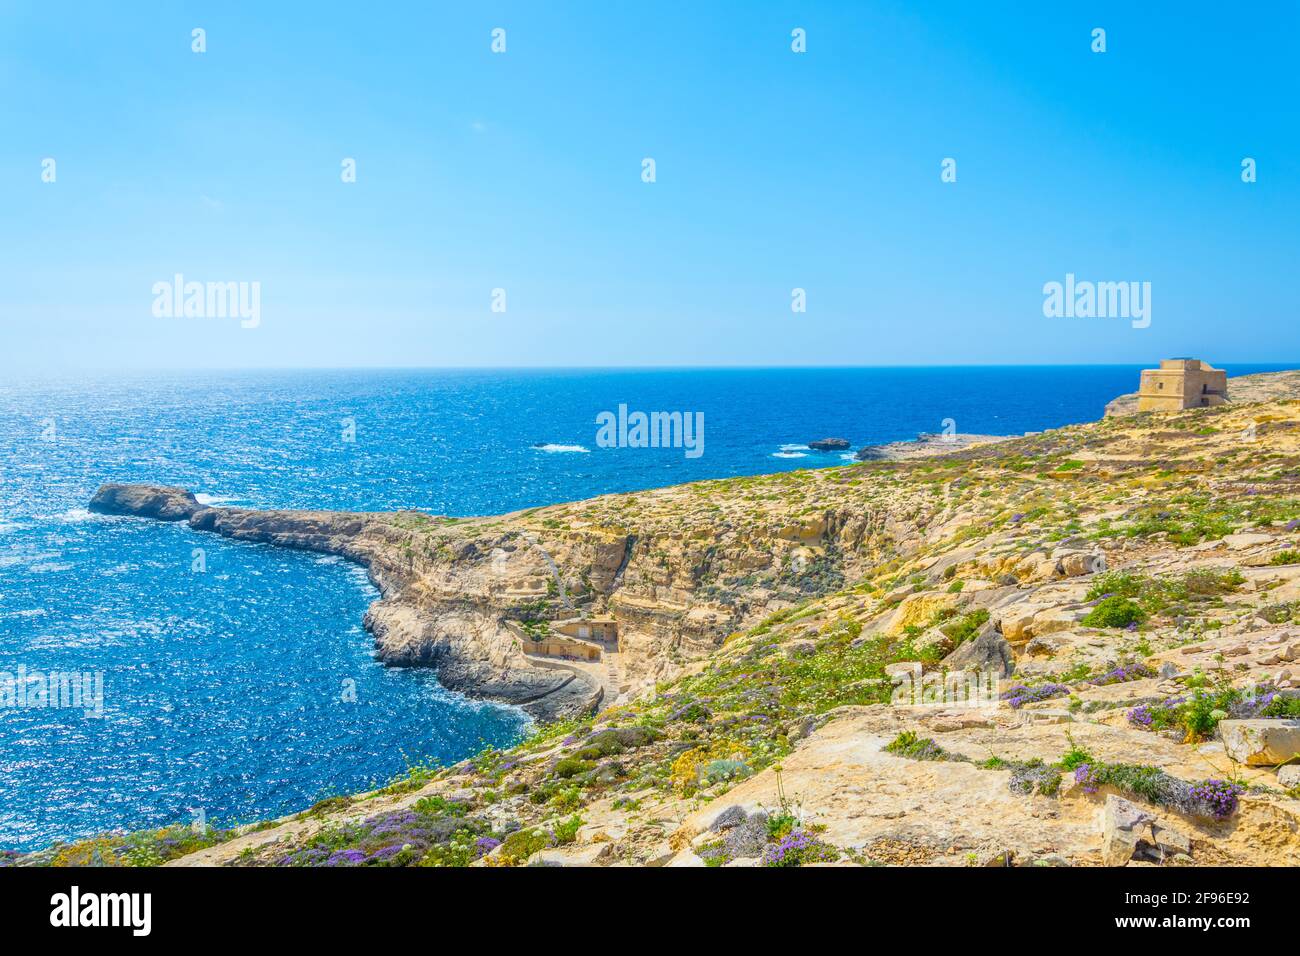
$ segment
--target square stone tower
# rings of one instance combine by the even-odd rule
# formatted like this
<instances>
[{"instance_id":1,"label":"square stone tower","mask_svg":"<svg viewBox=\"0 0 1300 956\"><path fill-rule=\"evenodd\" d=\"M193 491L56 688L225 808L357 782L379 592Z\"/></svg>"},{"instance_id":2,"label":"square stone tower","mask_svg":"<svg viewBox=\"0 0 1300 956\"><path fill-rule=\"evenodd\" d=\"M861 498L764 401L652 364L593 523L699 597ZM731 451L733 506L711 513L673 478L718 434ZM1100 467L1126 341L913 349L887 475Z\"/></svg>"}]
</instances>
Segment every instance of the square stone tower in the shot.
<instances>
[{"instance_id":1,"label":"square stone tower","mask_svg":"<svg viewBox=\"0 0 1300 956\"><path fill-rule=\"evenodd\" d=\"M1176 411L1191 408L1221 405L1228 401L1226 372L1194 358L1162 359L1159 369L1148 369L1141 372L1138 405L1138 411Z\"/></svg>"}]
</instances>

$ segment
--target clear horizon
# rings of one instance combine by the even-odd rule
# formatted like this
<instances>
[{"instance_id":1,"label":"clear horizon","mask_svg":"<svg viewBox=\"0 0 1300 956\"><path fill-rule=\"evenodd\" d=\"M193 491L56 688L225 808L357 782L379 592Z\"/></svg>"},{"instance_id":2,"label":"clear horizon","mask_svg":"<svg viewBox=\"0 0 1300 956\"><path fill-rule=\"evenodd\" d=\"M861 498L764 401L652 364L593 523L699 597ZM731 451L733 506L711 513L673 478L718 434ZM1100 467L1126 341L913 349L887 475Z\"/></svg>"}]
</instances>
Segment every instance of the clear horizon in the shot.
<instances>
[{"instance_id":1,"label":"clear horizon","mask_svg":"<svg viewBox=\"0 0 1300 956\"><path fill-rule=\"evenodd\" d=\"M123 366L119 367L89 366L63 369L53 368L33 369L39 373L55 373L64 372L81 374L269 372L337 371L341 372L390 371L412 372L423 371L633 371L828 370L979 368L1095 368L1104 367L1141 368L1157 366L1162 359L1153 359L1148 362L1097 362L1075 363L1060 362L942 363L845 364L831 365L773 364L719 365L467 365L380 365L216 366ZM1266 367L1273 371L1300 369L1300 362L1243 360L1218 364L1201 356L1169 356L1160 357L1170 359L1183 357L1200 359L1217 368Z\"/></svg>"}]
</instances>

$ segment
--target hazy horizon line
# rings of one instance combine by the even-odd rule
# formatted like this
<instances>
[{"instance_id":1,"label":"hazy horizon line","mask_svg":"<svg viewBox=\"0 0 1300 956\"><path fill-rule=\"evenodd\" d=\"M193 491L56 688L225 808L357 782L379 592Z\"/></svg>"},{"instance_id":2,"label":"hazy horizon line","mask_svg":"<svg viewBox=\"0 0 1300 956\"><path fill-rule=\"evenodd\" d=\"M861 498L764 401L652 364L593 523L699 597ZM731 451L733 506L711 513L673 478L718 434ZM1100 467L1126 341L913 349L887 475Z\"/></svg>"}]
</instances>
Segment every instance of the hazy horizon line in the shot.
<instances>
[{"instance_id":1,"label":"hazy horizon line","mask_svg":"<svg viewBox=\"0 0 1300 956\"><path fill-rule=\"evenodd\" d=\"M188 366L69 367L0 367L5 374L19 373L76 375L82 374L241 372L345 372L496 371L684 371L843 370L969 368L1141 368L1158 365L1162 358L1144 362L1049 362L949 363L830 364L822 365L794 364L764 364L560 365L408 365ZM1232 360L1215 367L1251 365L1300 367L1300 361ZM1164 356L1164 360L1182 357Z\"/></svg>"}]
</instances>

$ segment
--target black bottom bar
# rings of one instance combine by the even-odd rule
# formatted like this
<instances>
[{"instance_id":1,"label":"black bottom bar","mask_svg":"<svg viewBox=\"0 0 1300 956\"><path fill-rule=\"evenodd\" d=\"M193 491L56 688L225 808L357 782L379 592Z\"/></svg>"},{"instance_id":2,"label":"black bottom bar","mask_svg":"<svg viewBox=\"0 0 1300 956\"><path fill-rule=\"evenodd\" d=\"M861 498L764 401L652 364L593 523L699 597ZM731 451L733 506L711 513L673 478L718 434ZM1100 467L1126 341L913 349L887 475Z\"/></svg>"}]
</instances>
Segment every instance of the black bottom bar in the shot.
<instances>
[{"instance_id":1,"label":"black bottom bar","mask_svg":"<svg viewBox=\"0 0 1300 956\"><path fill-rule=\"evenodd\" d=\"M336 944L410 937L436 943L470 931L482 942L543 943L578 931L588 937L608 927L620 938L657 929L671 935L673 922L715 914L726 923L729 947L750 931L759 939L790 919L821 932L869 932L883 920L918 921L954 943L967 933L1042 930L1048 933L1142 935L1172 931L1230 940L1252 930L1290 931L1294 926L1292 873L1287 870L1186 868L1062 869L825 868L801 870L526 869L522 870L90 869L0 869L0 917L10 937L112 937L126 942L271 941ZM118 927L71 927L75 885L78 922L117 919Z\"/></svg>"}]
</instances>

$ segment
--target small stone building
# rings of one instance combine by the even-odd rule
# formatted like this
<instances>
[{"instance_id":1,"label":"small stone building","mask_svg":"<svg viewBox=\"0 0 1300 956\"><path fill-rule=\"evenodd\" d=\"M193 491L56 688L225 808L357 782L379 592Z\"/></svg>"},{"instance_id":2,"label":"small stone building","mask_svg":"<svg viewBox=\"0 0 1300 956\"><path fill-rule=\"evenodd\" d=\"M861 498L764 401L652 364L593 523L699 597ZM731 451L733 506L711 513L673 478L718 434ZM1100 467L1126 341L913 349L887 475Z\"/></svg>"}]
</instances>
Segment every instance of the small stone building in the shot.
<instances>
[{"instance_id":1,"label":"small stone building","mask_svg":"<svg viewBox=\"0 0 1300 956\"><path fill-rule=\"evenodd\" d=\"M1175 411L1191 408L1222 405L1228 400L1226 371L1214 368L1199 360L1187 358L1161 360L1159 369L1148 369L1141 372L1137 411Z\"/></svg>"},{"instance_id":2,"label":"small stone building","mask_svg":"<svg viewBox=\"0 0 1300 956\"><path fill-rule=\"evenodd\" d=\"M617 622L611 618L578 618L551 623L551 631L583 640L593 640L608 643L617 642L618 631Z\"/></svg>"}]
</instances>

